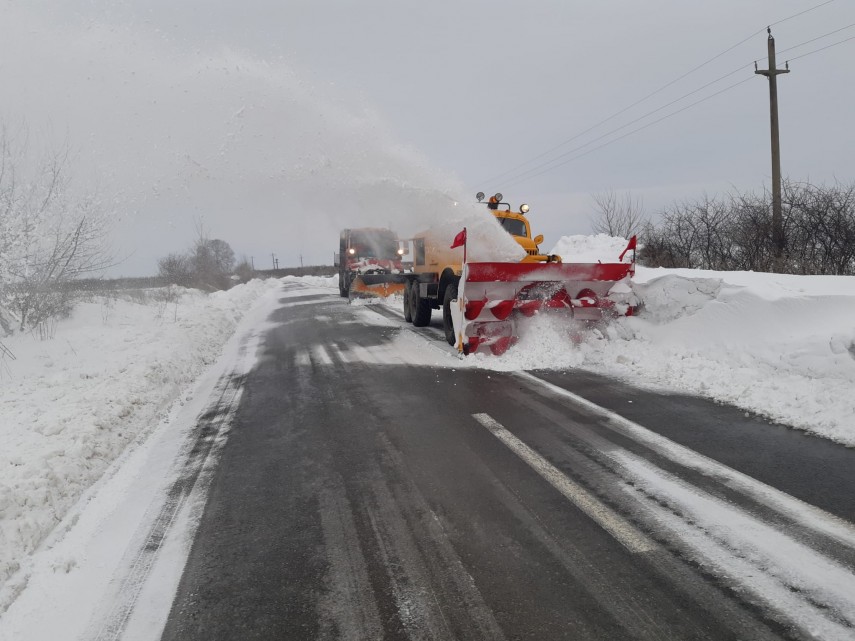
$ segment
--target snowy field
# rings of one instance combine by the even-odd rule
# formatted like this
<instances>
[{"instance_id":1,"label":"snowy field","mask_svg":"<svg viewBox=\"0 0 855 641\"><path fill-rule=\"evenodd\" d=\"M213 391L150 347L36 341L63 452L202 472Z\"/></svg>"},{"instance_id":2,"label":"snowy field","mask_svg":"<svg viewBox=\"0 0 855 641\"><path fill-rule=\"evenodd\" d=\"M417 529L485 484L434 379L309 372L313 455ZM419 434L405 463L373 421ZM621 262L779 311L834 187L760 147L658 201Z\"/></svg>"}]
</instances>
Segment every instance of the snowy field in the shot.
<instances>
[{"instance_id":1,"label":"snowy field","mask_svg":"<svg viewBox=\"0 0 855 641\"><path fill-rule=\"evenodd\" d=\"M70 319L62 321L42 335L27 333L1 339L11 355L0 359L0 509L0 614L21 586L5 583L19 568L23 557L35 549L85 492L131 444L140 445L167 416L172 405L186 402L190 385L214 363L242 317L259 298L279 288L279 282L257 280L230 290L207 295L195 290L166 289L128 293L79 305Z\"/></svg>"},{"instance_id":2,"label":"snowy field","mask_svg":"<svg viewBox=\"0 0 855 641\"><path fill-rule=\"evenodd\" d=\"M189 388L215 361L249 309L274 308L281 281L255 281L212 296L185 290L157 290L138 295L96 299L83 305L44 336L25 334L2 339L14 356L0 359L0 564L0 614L23 588L28 555L38 548L87 491L126 453L145 442L176 406L189 401ZM461 361L450 351L433 350L428 362L447 367L470 367L508 371L538 368L582 368L622 378L633 384L707 396L853 447L855 441L855 277L809 277L639 268L633 288L644 304L639 317L619 320L605 334L590 334L577 346L568 340L566 329L538 319L520 343L500 358L478 355ZM604 237L565 237L553 249L571 262L618 255L626 241ZM338 297L336 277L295 279L315 292ZM392 349L425 350L427 346L410 337L393 343ZM366 306L363 317L382 319Z\"/></svg>"}]
</instances>

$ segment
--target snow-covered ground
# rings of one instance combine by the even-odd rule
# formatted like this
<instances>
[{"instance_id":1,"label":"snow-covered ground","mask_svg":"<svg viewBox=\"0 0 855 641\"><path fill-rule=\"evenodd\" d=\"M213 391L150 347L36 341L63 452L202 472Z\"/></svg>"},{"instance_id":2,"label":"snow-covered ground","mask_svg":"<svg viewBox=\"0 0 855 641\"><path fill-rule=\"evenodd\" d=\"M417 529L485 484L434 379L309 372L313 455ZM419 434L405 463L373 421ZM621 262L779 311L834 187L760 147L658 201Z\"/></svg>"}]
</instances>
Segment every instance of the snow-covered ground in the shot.
<instances>
[{"instance_id":1,"label":"snow-covered ground","mask_svg":"<svg viewBox=\"0 0 855 641\"><path fill-rule=\"evenodd\" d=\"M113 297L100 297L78 306L72 317L39 334L21 334L1 339L12 356L0 357L0 495L0 614L20 588L7 582L27 554L36 548L82 495L132 443L141 443L166 417L170 409L198 378L218 357L241 318L258 298L279 288L280 282L256 280L228 291L207 295L197 291L178 288L131 292Z\"/></svg>"},{"instance_id":2,"label":"snow-covered ground","mask_svg":"<svg viewBox=\"0 0 855 641\"><path fill-rule=\"evenodd\" d=\"M0 568L0 614L17 595L26 579L27 559L86 492L124 452L145 442L179 403L187 402L190 385L216 360L244 314L263 298L269 308L275 307L281 281L255 281L212 296L185 290L164 290L94 300L79 307L71 319L60 322L43 336L24 334L1 339L15 357L0 357ZM398 341L382 349L406 352L407 360L455 368L468 367L502 370L579 367L624 378L633 383L711 397L854 447L855 440L855 277L822 277L639 268L632 288L645 304L639 317L618 320L605 335L593 333L576 346L567 337L566 328L538 318L516 346L500 358L477 355L462 361L404 332ZM553 250L568 261L615 260L627 241L600 236L563 238ZM337 278L288 278L314 291L337 297ZM388 322L367 308L362 316ZM420 361L412 358L418 349L431 353Z\"/></svg>"},{"instance_id":3,"label":"snow-covered ground","mask_svg":"<svg viewBox=\"0 0 855 641\"><path fill-rule=\"evenodd\" d=\"M640 316L620 320L605 337L591 334L578 346L569 345L564 329L542 322L501 359L486 360L485 365L502 369L579 367L624 378L632 383L710 397L850 446L855 446L855 276L798 276L748 272L722 272L638 267L632 288L644 304ZM585 237L563 237L553 251L570 261L615 260L627 242L605 236Z\"/></svg>"}]
</instances>

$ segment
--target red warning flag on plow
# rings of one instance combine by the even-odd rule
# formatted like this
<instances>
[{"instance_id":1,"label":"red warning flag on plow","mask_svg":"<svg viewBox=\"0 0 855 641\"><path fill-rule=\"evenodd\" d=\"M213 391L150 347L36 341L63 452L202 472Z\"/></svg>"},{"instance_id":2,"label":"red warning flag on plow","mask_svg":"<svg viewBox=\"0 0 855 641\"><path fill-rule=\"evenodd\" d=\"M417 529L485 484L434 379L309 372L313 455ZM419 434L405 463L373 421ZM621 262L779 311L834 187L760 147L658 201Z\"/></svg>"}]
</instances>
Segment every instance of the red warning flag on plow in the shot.
<instances>
[{"instance_id":1,"label":"red warning flag on plow","mask_svg":"<svg viewBox=\"0 0 855 641\"><path fill-rule=\"evenodd\" d=\"M456 235L450 248L453 249L457 247L464 246L466 242L467 236L466 228L464 226L464 229Z\"/></svg>"},{"instance_id":2,"label":"red warning flag on plow","mask_svg":"<svg viewBox=\"0 0 855 641\"><path fill-rule=\"evenodd\" d=\"M629 241L627 246L624 250L619 257L619 261L622 261L624 256L628 250L636 250L637 244L637 238L634 234Z\"/></svg>"}]
</instances>

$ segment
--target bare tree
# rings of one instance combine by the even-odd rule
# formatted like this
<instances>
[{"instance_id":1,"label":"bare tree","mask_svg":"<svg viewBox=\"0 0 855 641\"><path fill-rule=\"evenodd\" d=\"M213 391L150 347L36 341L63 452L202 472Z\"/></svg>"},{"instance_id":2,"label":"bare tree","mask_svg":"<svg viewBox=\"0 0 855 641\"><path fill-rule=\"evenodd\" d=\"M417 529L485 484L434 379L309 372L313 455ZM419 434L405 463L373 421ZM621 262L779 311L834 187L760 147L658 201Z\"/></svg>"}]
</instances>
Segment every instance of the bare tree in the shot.
<instances>
[{"instance_id":1,"label":"bare tree","mask_svg":"<svg viewBox=\"0 0 855 641\"><path fill-rule=\"evenodd\" d=\"M183 254L170 254L158 261L159 274L173 284L194 287L210 291L228 289L232 284L232 274L235 263L235 253L225 240L209 238L207 232L202 224L198 223L196 227L197 237L189 251Z\"/></svg>"},{"instance_id":2,"label":"bare tree","mask_svg":"<svg viewBox=\"0 0 855 641\"><path fill-rule=\"evenodd\" d=\"M20 130L18 140L4 127L0 133L0 306L16 315L19 329L31 327L50 318L60 317L69 313L77 295L68 285L73 280L105 268L111 264L106 242L108 229L107 218L101 202L93 195L80 196L72 192L68 175L69 157L67 149L32 163L29 158L25 130Z\"/></svg>"},{"instance_id":3,"label":"bare tree","mask_svg":"<svg viewBox=\"0 0 855 641\"><path fill-rule=\"evenodd\" d=\"M234 253L228 243L219 239L209 239L205 234L200 234L195 243L190 255L190 261L192 266L194 281L197 287L212 290L228 289L231 284L230 277L234 262Z\"/></svg>"},{"instance_id":4,"label":"bare tree","mask_svg":"<svg viewBox=\"0 0 855 641\"><path fill-rule=\"evenodd\" d=\"M628 238L639 233L646 221L642 199L639 197L633 198L631 192L626 192L620 196L614 190L591 195L595 203L596 212L591 221L592 230L596 233L600 233L618 237Z\"/></svg>"},{"instance_id":5,"label":"bare tree","mask_svg":"<svg viewBox=\"0 0 855 641\"><path fill-rule=\"evenodd\" d=\"M191 287L193 283L193 273L191 263L189 258L186 254L172 253L163 258L158 261L159 276L165 279L171 284L178 285L184 287Z\"/></svg>"},{"instance_id":6,"label":"bare tree","mask_svg":"<svg viewBox=\"0 0 855 641\"><path fill-rule=\"evenodd\" d=\"M767 189L759 193L733 192L724 197L704 197L698 200L675 203L661 212L656 224L647 224L642 234L643 249L639 252L639 260L645 265L730 270L772 271L775 265L772 238L772 199ZM782 187L782 210L785 247L783 271L796 274L855 274L855 185L820 186L786 180Z\"/></svg>"}]
</instances>

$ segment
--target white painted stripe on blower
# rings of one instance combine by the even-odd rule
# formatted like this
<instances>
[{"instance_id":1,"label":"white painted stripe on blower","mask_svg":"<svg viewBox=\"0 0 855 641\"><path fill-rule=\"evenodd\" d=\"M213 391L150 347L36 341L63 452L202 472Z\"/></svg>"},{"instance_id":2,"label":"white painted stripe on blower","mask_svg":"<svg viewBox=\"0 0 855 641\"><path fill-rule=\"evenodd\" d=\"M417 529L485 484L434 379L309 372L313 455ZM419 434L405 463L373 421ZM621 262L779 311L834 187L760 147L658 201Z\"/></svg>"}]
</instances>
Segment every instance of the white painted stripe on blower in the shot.
<instances>
[{"instance_id":1,"label":"white painted stripe on blower","mask_svg":"<svg viewBox=\"0 0 855 641\"><path fill-rule=\"evenodd\" d=\"M472 414L472 416L556 489L631 552L636 553L650 552L655 549L654 543L628 522L600 501L587 490L574 482L554 466L510 432L486 413Z\"/></svg>"}]
</instances>

